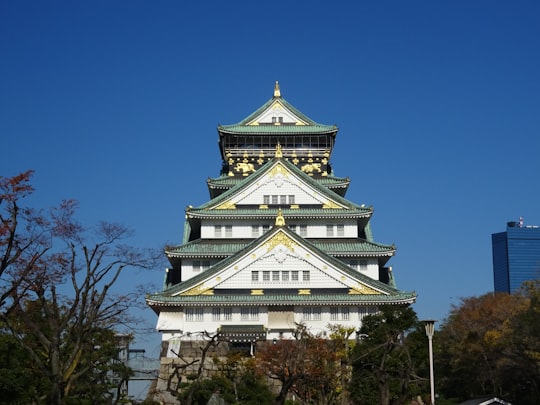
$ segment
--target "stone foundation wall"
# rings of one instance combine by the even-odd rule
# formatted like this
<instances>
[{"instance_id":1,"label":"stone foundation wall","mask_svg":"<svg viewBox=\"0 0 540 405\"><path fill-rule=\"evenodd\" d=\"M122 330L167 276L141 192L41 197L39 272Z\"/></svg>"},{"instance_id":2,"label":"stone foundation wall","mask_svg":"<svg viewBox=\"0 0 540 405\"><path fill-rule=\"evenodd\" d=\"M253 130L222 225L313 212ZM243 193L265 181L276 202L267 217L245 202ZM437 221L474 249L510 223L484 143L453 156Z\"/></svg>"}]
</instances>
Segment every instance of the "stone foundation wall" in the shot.
<instances>
[{"instance_id":1,"label":"stone foundation wall","mask_svg":"<svg viewBox=\"0 0 540 405\"><path fill-rule=\"evenodd\" d=\"M155 386L149 397L163 405L177 405L179 402L174 395L168 391L169 388L174 390L179 384L183 383L190 382L188 376L197 374L200 366L200 362L202 354L202 348L206 347L207 341L183 341L181 344L178 357L166 357L168 350L168 342L163 342L162 346L159 377ZM215 347L211 347L208 351L203 365L202 374L203 378L209 378L219 373L219 370L214 363L213 358L217 357L223 360L225 360L231 346L226 342L221 342ZM268 379L267 384L277 395L282 385L277 381L272 379Z\"/></svg>"},{"instance_id":2,"label":"stone foundation wall","mask_svg":"<svg viewBox=\"0 0 540 405\"><path fill-rule=\"evenodd\" d=\"M168 342L163 342L162 346L159 376L154 390L151 394L152 399L164 405L171 405L180 403L168 390L175 389L180 383L189 382L188 376L197 374L199 369L202 352L201 348L205 348L207 341L183 341L181 344L178 357L165 357L168 350ZM229 346L227 342L221 342L215 347L211 347L207 352L202 371L202 376L208 378L218 373L218 369L214 363L213 358L217 356L224 359L229 350Z\"/></svg>"}]
</instances>

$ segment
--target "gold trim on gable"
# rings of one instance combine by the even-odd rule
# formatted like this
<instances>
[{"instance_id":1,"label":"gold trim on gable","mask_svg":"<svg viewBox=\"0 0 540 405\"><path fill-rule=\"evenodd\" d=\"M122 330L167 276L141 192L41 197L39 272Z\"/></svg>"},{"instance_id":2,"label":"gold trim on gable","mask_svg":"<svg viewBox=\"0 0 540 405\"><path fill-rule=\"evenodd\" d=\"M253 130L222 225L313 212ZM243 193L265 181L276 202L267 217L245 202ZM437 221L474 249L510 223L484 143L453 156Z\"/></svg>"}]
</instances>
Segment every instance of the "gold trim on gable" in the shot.
<instances>
[{"instance_id":1,"label":"gold trim on gable","mask_svg":"<svg viewBox=\"0 0 540 405\"><path fill-rule=\"evenodd\" d=\"M182 293L181 295L187 296L204 295L214 295L214 291L212 288L208 288L201 284L193 288Z\"/></svg>"},{"instance_id":2,"label":"gold trim on gable","mask_svg":"<svg viewBox=\"0 0 540 405\"><path fill-rule=\"evenodd\" d=\"M236 209L236 204L229 200L221 204L214 209Z\"/></svg>"},{"instance_id":3,"label":"gold trim on gable","mask_svg":"<svg viewBox=\"0 0 540 405\"><path fill-rule=\"evenodd\" d=\"M379 292L367 286L362 284L358 284L357 286L350 288L348 294L351 295L359 295L357 294L364 295L375 295L380 294Z\"/></svg>"},{"instance_id":4,"label":"gold trim on gable","mask_svg":"<svg viewBox=\"0 0 540 405\"><path fill-rule=\"evenodd\" d=\"M323 208L326 209L342 209L343 207L339 205L332 201L328 200L327 202L323 204Z\"/></svg>"},{"instance_id":5,"label":"gold trim on gable","mask_svg":"<svg viewBox=\"0 0 540 405\"><path fill-rule=\"evenodd\" d=\"M277 175L283 175L284 177L288 177L289 175L288 171L283 169L285 168L280 164L278 163L277 165L270 170L269 175L270 178L274 177Z\"/></svg>"},{"instance_id":6,"label":"gold trim on gable","mask_svg":"<svg viewBox=\"0 0 540 405\"><path fill-rule=\"evenodd\" d=\"M269 251L276 247L276 246L281 244L288 248L290 251L294 251L294 248L297 244L293 240L283 233L281 232L280 232L275 234L272 238L267 241L264 245L267 249L267 251Z\"/></svg>"}]
</instances>

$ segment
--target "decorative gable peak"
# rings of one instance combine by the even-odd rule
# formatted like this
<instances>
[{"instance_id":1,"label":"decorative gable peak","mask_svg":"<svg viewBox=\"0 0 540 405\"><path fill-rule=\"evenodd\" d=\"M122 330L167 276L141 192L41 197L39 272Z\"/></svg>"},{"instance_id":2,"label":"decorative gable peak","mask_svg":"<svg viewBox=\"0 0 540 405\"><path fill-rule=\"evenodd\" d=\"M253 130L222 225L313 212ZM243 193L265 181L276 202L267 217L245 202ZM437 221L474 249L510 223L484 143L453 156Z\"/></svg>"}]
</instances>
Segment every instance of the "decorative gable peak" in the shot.
<instances>
[{"instance_id":1,"label":"decorative gable peak","mask_svg":"<svg viewBox=\"0 0 540 405\"><path fill-rule=\"evenodd\" d=\"M236 124L218 126L219 142L222 159L222 174L232 177L245 177L254 172L273 157L277 143L281 146L282 157L291 160L299 167L306 167L305 172L314 177L324 177L331 174L332 170L329 162L338 128L334 125L326 125L315 122L296 108L282 97L279 82L275 81L273 97L251 114Z\"/></svg>"},{"instance_id":2,"label":"decorative gable peak","mask_svg":"<svg viewBox=\"0 0 540 405\"><path fill-rule=\"evenodd\" d=\"M295 113L286 103L284 103L278 86L274 91L273 102L265 109L245 124L249 126L270 125L278 126L283 125L305 126L311 124L308 120Z\"/></svg>"}]
</instances>

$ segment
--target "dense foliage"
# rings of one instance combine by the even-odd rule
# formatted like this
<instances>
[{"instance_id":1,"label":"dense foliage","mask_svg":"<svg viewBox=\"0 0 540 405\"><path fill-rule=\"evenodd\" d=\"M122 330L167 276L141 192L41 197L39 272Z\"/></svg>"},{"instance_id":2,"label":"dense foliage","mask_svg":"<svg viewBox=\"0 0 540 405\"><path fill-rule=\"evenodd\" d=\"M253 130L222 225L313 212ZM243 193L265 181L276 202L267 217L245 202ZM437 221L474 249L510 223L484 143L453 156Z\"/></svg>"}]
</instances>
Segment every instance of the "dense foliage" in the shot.
<instances>
[{"instance_id":1,"label":"dense foliage","mask_svg":"<svg viewBox=\"0 0 540 405\"><path fill-rule=\"evenodd\" d=\"M418 376L412 350L417 350L418 342L417 334L410 334L418 324L416 314L412 308L407 306L388 306L382 308L380 313L365 317L360 331L362 338L354 348L352 356L353 376L351 387L352 404L379 404L383 405L407 403L412 398L422 392L425 380Z\"/></svg>"},{"instance_id":2,"label":"dense foliage","mask_svg":"<svg viewBox=\"0 0 540 405\"><path fill-rule=\"evenodd\" d=\"M540 394L540 281L534 281L525 284L520 294L491 293L478 297L463 298L459 306L453 307L448 317L442 325L434 341L436 346L437 389L447 397L462 400L476 396L491 395L503 398L509 402L523 404L537 404Z\"/></svg>"},{"instance_id":3,"label":"dense foliage","mask_svg":"<svg viewBox=\"0 0 540 405\"><path fill-rule=\"evenodd\" d=\"M125 269L152 267L153 257L123 245L121 241L131 233L125 228L117 224L103 223L92 229L86 229L73 218L78 204L70 199L49 210L36 210L22 206L25 198L34 191L30 183L32 171L9 178L0 177L0 318L3 342L18 349L2 352L5 357L3 364L17 364L16 369L24 369L25 393L10 378L6 378L6 392L13 396L13 403L25 402L30 395L35 403L64 404L74 400L97 404L110 397L113 372L122 379L127 378L127 369L114 361L119 350L115 336L115 327L125 323L128 317L127 312L136 295L114 295L111 289Z\"/></svg>"}]
</instances>

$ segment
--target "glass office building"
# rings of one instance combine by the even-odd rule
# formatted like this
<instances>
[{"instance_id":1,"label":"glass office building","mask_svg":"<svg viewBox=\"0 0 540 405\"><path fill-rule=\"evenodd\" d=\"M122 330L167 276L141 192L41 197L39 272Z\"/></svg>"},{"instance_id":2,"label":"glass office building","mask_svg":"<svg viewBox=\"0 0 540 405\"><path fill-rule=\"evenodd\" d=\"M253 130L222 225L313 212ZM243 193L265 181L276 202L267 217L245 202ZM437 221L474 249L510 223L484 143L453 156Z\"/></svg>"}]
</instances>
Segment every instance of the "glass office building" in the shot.
<instances>
[{"instance_id":1,"label":"glass office building","mask_svg":"<svg viewBox=\"0 0 540 405\"><path fill-rule=\"evenodd\" d=\"M505 232L496 233L492 235L493 272L494 276L494 291L513 293L519 289L524 281L532 280L540 278L540 228L537 226L525 226L521 217L519 222L508 222L507 227Z\"/></svg>"}]
</instances>

